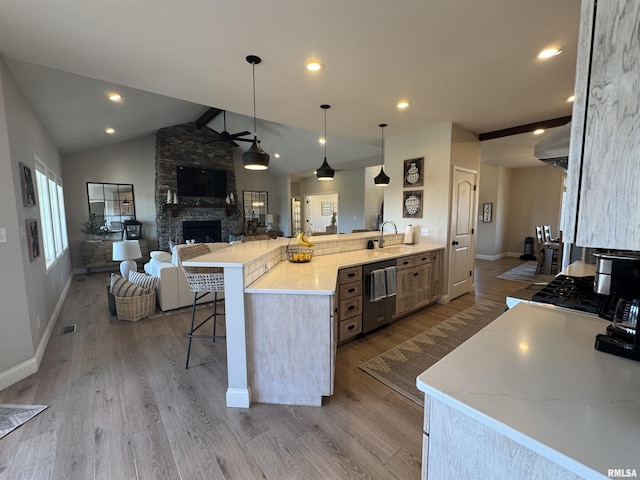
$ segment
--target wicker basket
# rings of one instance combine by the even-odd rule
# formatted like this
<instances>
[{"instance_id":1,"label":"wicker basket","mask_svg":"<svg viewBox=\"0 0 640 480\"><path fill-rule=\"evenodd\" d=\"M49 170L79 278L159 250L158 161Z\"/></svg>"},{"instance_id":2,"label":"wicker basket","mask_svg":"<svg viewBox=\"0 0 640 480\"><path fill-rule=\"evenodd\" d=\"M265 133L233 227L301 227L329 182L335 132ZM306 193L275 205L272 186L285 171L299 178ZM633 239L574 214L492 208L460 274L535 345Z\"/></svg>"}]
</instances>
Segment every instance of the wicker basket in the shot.
<instances>
[{"instance_id":1,"label":"wicker basket","mask_svg":"<svg viewBox=\"0 0 640 480\"><path fill-rule=\"evenodd\" d=\"M116 309L118 319L135 322L156 312L156 291L152 290L150 293L139 296L125 297L115 297Z\"/></svg>"},{"instance_id":2,"label":"wicker basket","mask_svg":"<svg viewBox=\"0 0 640 480\"><path fill-rule=\"evenodd\" d=\"M305 263L310 262L313 256L313 252L310 248L306 247L296 246L287 246L286 255L287 253L287 260L293 263Z\"/></svg>"}]
</instances>

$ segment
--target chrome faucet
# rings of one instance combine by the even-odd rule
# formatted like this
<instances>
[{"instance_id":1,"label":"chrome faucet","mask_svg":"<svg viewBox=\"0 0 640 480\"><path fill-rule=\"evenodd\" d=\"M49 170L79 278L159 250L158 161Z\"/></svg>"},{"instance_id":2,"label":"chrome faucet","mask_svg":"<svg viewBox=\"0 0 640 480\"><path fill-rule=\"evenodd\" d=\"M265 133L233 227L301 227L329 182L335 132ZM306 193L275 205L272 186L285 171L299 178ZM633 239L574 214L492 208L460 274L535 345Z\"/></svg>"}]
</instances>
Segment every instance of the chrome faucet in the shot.
<instances>
[{"instance_id":1,"label":"chrome faucet","mask_svg":"<svg viewBox=\"0 0 640 480\"><path fill-rule=\"evenodd\" d=\"M387 220L382 223L380 227L379 247L379 248L383 248L383 229L386 224L390 223L394 227L395 233L396 234L398 233L396 224L392 221L391 220Z\"/></svg>"}]
</instances>

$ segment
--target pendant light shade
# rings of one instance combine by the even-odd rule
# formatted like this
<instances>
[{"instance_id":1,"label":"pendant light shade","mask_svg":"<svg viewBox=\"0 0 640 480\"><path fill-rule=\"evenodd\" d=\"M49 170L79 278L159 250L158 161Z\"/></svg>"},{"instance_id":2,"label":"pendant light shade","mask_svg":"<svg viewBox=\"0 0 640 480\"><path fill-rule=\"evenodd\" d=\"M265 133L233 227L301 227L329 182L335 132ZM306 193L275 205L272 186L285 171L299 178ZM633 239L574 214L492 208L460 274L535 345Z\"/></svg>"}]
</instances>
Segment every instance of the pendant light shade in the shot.
<instances>
[{"instance_id":1,"label":"pendant light shade","mask_svg":"<svg viewBox=\"0 0 640 480\"><path fill-rule=\"evenodd\" d=\"M381 127L382 133L382 165L379 174L374 178L374 182L376 186L385 186L389 185L390 178L384 171L385 146L384 145L384 129L388 124L379 124L379 127Z\"/></svg>"},{"instance_id":2,"label":"pendant light shade","mask_svg":"<svg viewBox=\"0 0 640 480\"><path fill-rule=\"evenodd\" d=\"M328 180L333 180L335 169L331 168L327 161L326 154L327 137L326 132L326 111L331 107L327 103L320 106L324 111L324 136L325 140L324 147L324 160L320 168L316 172L317 179L325 181Z\"/></svg>"},{"instance_id":3,"label":"pendant light shade","mask_svg":"<svg viewBox=\"0 0 640 480\"><path fill-rule=\"evenodd\" d=\"M261 63L261 58L254 55L250 55L246 57L246 61L252 65L253 81L253 95L254 139L249 149L242 154L244 168L251 170L265 170L268 168L269 160L269 156L261 147L257 138L256 104L255 85L255 65Z\"/></svg>"}]
</instances>

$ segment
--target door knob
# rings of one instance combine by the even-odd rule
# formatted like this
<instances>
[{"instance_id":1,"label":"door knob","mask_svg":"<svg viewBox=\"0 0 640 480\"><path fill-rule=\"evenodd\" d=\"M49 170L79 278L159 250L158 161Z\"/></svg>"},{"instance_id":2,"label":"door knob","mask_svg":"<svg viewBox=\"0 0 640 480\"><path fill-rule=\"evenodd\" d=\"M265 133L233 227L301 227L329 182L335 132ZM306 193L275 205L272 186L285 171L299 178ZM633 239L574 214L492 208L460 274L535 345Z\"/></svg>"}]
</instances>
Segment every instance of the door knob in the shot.
<instances>
[{"instance_id":1,"label":"door knob","mask_svg":"<svg viewBox=\"0 0 640 480\"><path fill-rule=\"evenodd\" d=\"M452 241L452 245L457 245L460 243L457 241Z\"/></svg>"}]
</instances>

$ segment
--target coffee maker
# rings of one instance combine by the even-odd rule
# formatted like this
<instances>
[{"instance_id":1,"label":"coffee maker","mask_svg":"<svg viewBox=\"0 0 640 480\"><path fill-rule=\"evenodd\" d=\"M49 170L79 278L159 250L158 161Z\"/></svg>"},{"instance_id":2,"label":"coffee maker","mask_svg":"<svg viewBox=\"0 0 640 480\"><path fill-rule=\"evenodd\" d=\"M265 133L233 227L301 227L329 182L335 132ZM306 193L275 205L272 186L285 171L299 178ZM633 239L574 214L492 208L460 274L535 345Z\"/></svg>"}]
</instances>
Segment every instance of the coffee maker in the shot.
<instances>
[{"instance_id":1,"label":"coffee maker","mask_svg":"<svg viewBox=\"0 0 640 480\"><path fill-rule=\"evenodd\" d=\"M596 273L594 281L594 289L596 293L607 295L599 313L601 317L612 321L605 333L596 335L595 348L601 351L640 361L640 336L638 330L638 319L640 315L640 255L636 252L605 252L593 254L596 258Z\"/></svg>"}]
</instances>

